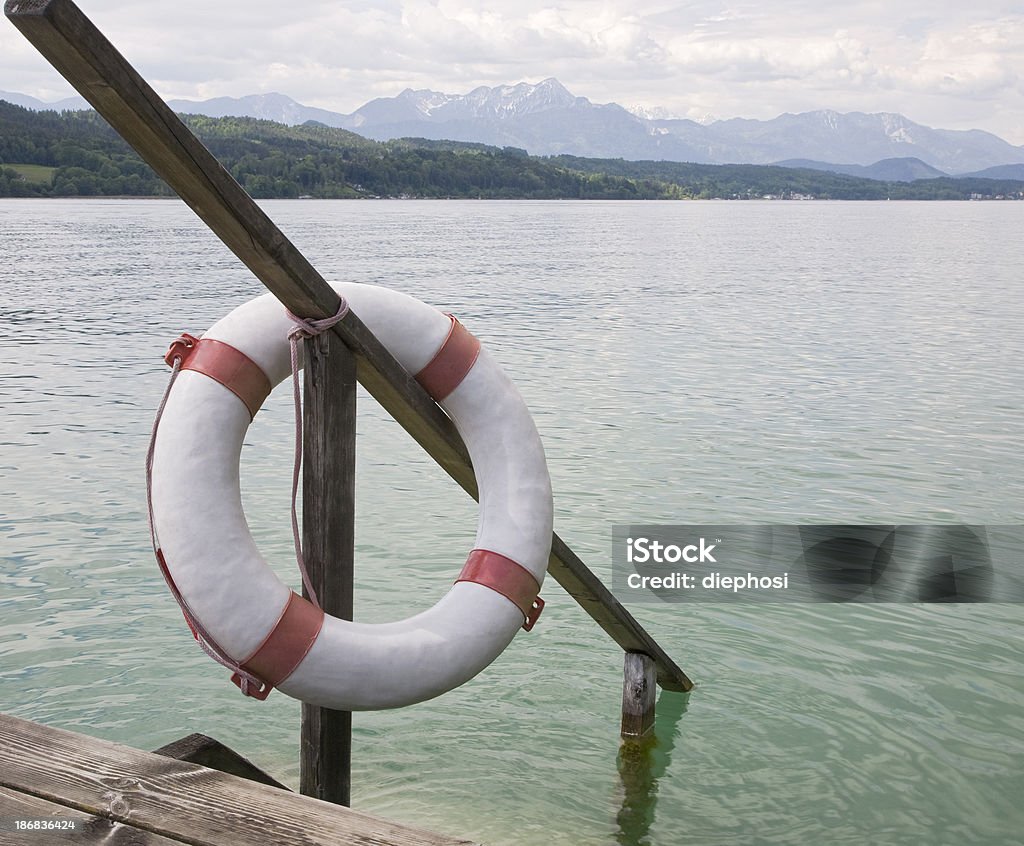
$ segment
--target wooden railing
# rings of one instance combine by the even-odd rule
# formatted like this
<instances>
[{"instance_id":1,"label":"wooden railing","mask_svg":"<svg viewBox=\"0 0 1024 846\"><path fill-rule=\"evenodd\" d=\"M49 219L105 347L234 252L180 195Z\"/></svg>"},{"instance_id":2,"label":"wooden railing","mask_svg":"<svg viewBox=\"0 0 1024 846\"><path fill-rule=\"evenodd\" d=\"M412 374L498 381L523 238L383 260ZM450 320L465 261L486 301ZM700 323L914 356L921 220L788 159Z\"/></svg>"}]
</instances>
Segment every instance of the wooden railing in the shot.
<instances>
[{"instance_id":1,"label":"wooden railing","mask_svg":"<svg viewBox=\"0 0 1024 846\"><path fill-rule=\"evenodd\" d=\"M297 316L321 318L336 314L341 298L200 141L71 0L8 0L4 12L17 28L98 111L279 300ZM354 429L354 387L352 369L359 382L465 491L477 499L477 488L468 452L452 421L351 310L331 331L334 336L306 341L307 362L319 362L306 370L307 420L305 429L307 450L303 484L307 561L320 585L326 612L351 619L351 498L338 500L338 486L350 490ZM652 674L663 689L688 692L693 686L689 678L557 534L553 535L548 572L628 655L623 713L651 715L653 711L653 685L643 680ZM306 711L304 716L303 753L304 791L336 801L347 801L347 782L325 793L324 782L333 780L312 774L322 769L326 746L325 731L347 733L344 712ZM331 551L332 567L329 577L317 549Z\"/></svg>"}]
</instances>

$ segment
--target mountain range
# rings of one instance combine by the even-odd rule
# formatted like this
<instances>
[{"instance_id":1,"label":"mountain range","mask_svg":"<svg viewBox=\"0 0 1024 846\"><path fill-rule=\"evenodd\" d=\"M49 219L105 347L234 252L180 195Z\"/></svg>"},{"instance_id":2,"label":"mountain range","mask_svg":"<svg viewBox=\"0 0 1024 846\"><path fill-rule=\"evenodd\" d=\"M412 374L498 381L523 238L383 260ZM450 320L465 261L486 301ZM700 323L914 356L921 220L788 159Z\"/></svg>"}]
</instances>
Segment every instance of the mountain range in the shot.
<instances>
[{"instance_id":1,"label":"mountain range","mask_svg":"<svg viewBox=\"0 0 1024 846\"><path fill-rule=\"evenodd\" d=\"M686 119L660 117L658 110L634 113L615 103L598 104L573 94L554 78L538 83L476 88L463 96L410 88L393 97L373 99L349 114L308 107L280 93L201 101L169 100L174 111L219 117L244 115L294 125L310 122L346 129L377 141L408 137L481 143L521 148L532 154L723 164L785 164L881 179L909 180L950 174L965 175L995 169L993 175L1013 179L1024 167L1024 146L1015 146L993 134L979 130L943 130L920 125L899 114L821 111L781 115L771 120L731 119L700 123ZM33 109L76 109L89 107L80 97L48 104L24 95L0 92L0 98ZM891 166L880 160L898 160L903 163Z\"/></svg>"}]
</instances>

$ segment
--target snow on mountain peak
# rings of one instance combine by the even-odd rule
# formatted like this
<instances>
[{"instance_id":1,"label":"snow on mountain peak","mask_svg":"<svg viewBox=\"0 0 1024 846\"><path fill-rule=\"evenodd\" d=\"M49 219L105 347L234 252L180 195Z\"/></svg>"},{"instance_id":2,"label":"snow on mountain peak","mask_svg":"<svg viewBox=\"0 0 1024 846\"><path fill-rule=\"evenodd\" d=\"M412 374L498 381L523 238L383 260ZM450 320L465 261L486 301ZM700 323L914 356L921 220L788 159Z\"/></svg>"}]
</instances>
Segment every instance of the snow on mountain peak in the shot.
<instances>
[{"instance_id":1,"label":"snow on mountain peak","mask_svg":"<svg viewBox=\"0 0 1024 846\"><path fill-rule=\"evenodd\" d=\"M455 98L453 96L427 89L415 90L407 87L397 98L409 101L413 107L423 115L428 116L435 110L445 105Z\"/></svg>"},{"instance_id":2,"label":"snow on mountain peak","mask_svg":"<svg viewBox=\"0 0 1024 846\"><path fill-rule=\"evenodd\" d=\"M679 119L679 116L664 107L656 106L647 106L638 104L626 107L626 110L635 116L644 120L670 120Z\"/></svg>"},{"instance_id":3,"label":"snow on mountain peak","mask_svg":"<svg viewBox=\"0 0 1024 846\"><path fill-rule=\"evenodd\" d=\"M452 98L463 100L474 116L508 117L545 111L549 109L572 105L577 99L554 78L548 78L537 84L523 82L513 85L505 85L493 87L480 86L461 98Z\"/></svg>"},{"instance_id":4,"label":"snow on mountain peak","mask_svg":"<svg viewBox=\"0 0 1024 846\"><path fill-rule=\"evenodd\" d=\"M892 113L884 113L878 116L881 118L883 128L888 138L897 143L916 144L915 140L909 132L909 121L901 115Z\"/></svg>"},{"instance_id":5,"label":"snow on mountain peak","mask_svg":"<svg viewBox=\"0 0 1024 846\"><path fill-rule=\"evenodd\" d=\"M839 126L839 120L841 116L836 111L830 110L822 110L817 113L826 126L833 131L838 130Z\"/></svg>"}]
</instances>

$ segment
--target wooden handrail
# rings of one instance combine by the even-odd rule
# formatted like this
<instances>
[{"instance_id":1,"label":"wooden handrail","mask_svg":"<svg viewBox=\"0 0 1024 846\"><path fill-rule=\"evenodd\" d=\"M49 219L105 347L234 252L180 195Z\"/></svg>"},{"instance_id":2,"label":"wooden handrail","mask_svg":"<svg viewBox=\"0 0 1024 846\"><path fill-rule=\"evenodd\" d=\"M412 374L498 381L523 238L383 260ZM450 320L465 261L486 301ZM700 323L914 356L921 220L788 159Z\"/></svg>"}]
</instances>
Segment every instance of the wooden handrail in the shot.
<instances>
[{"instance_id":1,"label":"wooden handrail","mask_svg":"<svg viewBox=\"0 0 1024 846\"><path fill-rule=\"evenodd\" d=\"M7 0L4 13L48 61L73 85L278 299L296 315L321 318L336 314L340 297L246 192L71 0ZM357 379L447 473L475 499L477 490L469 455L452 421L351 311L333 330L357 356ZM658 683L667 690L689 691L692 681L561 539L554 534L548 572L625 651L648 654L656 663Z\"/></svg>"}]
</instances>

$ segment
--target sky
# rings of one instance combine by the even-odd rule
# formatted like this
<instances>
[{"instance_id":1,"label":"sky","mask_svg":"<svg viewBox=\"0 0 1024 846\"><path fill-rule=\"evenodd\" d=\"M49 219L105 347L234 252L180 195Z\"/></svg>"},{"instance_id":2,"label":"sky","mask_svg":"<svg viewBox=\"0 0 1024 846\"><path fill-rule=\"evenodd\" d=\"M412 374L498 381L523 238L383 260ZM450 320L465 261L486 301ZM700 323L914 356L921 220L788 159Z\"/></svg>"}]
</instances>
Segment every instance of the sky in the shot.
<instances>
[{"instance_id":1,"label":"sky","mask_svg":"<svg viewBox=\"0 0 1024 846\"><path fill-rule=\"evenodd\" d=\"M686 3L643 0L490 0L485 4L451 0L293 0L288 4L258 0L179 0L157 4L123 0L78 0L78 4L164 98L194 99L280 91L307 105L348 113L374 97L396 95L407 87L463 94L480 85L500 85L555 77L574 93L596 102L664 109L669 115L697 119L740 117L770 119L782 113L815 110L897 112L931 127L987 130L1015 144L1024 144L1024 0L902 0L896 3L873 0L779 0L757 3L704 0ZM0 88L53 101L74 93L9 22L0 23Z\"/></svg>"}]
</instances>

